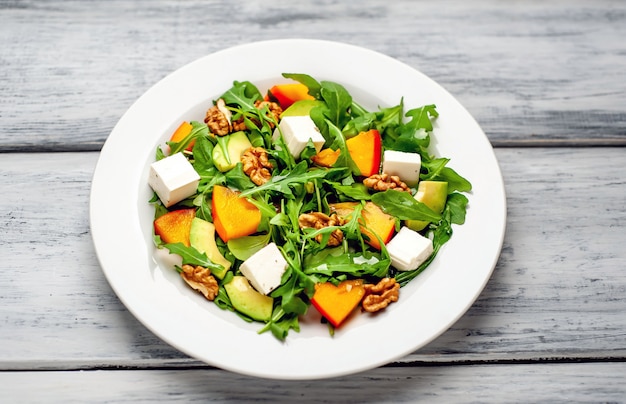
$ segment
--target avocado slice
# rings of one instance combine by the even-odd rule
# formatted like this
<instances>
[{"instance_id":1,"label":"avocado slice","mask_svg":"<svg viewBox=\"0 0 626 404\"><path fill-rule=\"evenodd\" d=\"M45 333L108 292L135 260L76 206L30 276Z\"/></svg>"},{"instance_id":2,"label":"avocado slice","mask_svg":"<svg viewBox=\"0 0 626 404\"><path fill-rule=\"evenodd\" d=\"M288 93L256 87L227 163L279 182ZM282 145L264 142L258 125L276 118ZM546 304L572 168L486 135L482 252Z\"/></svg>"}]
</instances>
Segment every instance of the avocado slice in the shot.
<instances>
[{"instance_id":1,"label":"avocado slice","mask_svg":"<svg viewBox=\"0 0 626 404\"><path fill-rule=\"evenodd\" d=\"M190 245L201 253L205 253L212 262L223 266L224 270L212 270L211 273L220 279L222 279L231 266L231 262L226 259L220 252L218 249L215 238L215 228L214 224L197 217L192 220L190 231Z\"/></svg>"},{"instance_id":2,"label":"avocado slice","mask_svg":"<svg viewBox=\"0 0 626 404\"><path fill-rule=\"evenodd\" d=\"M253 147L246 134L242 131L238 131L218 139L218 143L213 149L212 156L214 164L219 171L225 172L235 167L240 160L241 156L248 148Z\"/></svg>"},{"instance_id":3,"label":"avocado slice","mask_svg":"<svg viewBox=\"0 0 626 404\"><path fill-rule=\"evenodd\" d=\"M273 298L262 294L255 290L250 284L247 278L243 276L234 276L230 282L224 285L226 291L234 308L238 311L246 315L255 320L268 322L271 318L273 307Z\"/></svg>"},{"instance_id":4,"label":"avocado slice","mask_svg":"<svg viewBox=\"0 0 626 404\"><path fill-rule=\"evenodd\" d=\"M300 100L295 102L290 106L286 109L285 109L281 115L281 118L287 116L308 116L310 113L310 111L313 107L324 104L318 100Z\"/></svg>"},{"instance_id":5,"label":"avocado slice","mask_svg":"<svg viewBox=\"0 0 626 404\"><path fill-rule=\"evenodd\" d=\"M414 197L417 201L422 202L432 210L438 213L443 212L447 199L448 182L439 181L421 181L418 185L417 191ZM428 221L414 220L406 220L405 225L409 228L415 231L422 231L429 223Z\"/></svg>"}]
</instances>

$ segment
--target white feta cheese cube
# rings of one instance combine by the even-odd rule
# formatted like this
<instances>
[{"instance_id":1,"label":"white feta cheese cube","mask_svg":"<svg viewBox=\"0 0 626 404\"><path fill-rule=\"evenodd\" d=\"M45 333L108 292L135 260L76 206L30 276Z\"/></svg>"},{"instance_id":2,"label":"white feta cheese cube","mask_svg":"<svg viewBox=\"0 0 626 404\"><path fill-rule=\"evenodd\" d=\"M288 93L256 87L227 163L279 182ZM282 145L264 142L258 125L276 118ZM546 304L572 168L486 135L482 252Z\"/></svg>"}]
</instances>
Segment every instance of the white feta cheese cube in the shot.
<instances>
[{"instance_id":1,"label":"white feta cheese cube","mask_svg":"<svg viewBox=\"0 0 626 404\"><path fill-rule=\"evenodd\" d=\"M200 177L191 164L182 153L176 153L151 164L149 174L148 183L157 194L164 205L169 207L194 194L199 183Z\"/></svg>"},{"instance_id":2,"label":"white feta cheese cube","mask_svg":"<svg viewBox=\"0 0 626 404\"><path fill-rule=\"evenodd\" d=\"M417 153L413 153L391 150L385 150L383 157L383 165L382 169L384 173L397 176L410 187L416 186L419 181L419 177L421 166L421 156Z\"/></svg>"},{"instance_id":3,"label":"white feta cheese cube","mask_svg":"<svg viewBox=\"0 0 626 404\"><path fill-rule=\"evenodd\" d=\"M287 147L294 158L298 158L306 146L309 140L312 141L318 153L325 142L325 140L312 120L309 116L287 116L282 118L279 124L279 128L276 128L273 135L274 140L278 139L282 131L283 138Z\"/></svg>"},{"instance_id":4,"label":"white feta cheese cube","mask_svg":"<svg viewBox=\"0 0 626 404\"><path fill-rule=\"evenodd\" d=\"M428 238L423 236L417 232L406 227L402 227L386 246L388 252L390 256L392 265L401 271L407 271L416 269L433 253L433 242Z\"/></svg>"},{"instance_id":5,"label":"white feta cheese cube","mask_svg":"<svg viewBox=\"0 0 626 404\"><path fill-rule=\"evenodd\" d=\"M275 243L270 243L243 262L240 267L240 271L249 281L255 289L261 293L266 295L279 286L281 282L281 278L285 271L288 264Z\"/></svg>"}]
</instances>

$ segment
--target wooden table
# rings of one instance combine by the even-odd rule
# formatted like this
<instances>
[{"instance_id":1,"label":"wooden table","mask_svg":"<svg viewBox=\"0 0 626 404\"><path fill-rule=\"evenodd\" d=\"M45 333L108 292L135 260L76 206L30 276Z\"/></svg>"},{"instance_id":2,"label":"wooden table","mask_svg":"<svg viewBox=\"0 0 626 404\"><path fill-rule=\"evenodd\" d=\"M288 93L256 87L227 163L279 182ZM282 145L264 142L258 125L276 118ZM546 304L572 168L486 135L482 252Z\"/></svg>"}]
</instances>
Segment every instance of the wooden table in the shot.
<instances>
[{"instance_id":1,"label":"wooden table","mask_svg":"<svg viewBox=\"0 0 626 404\"><path fill-rule=\"evenodd\" d=\"M250 2L246 1L6 1L0 1L0 344L0 396L3 402L188 401L434 402L577 401L617 402L626 400L626 3L618 1L478 1L412 2L407 0L343 2L325 1ZM96 259L89 229L88 208L91 179L100 149L115 123L135 99L166 74L199 57L227 47L253 41L289 37L331 39L365 47L393 56L435 79L457 97L477 119L492 142L503 173L508 200L507 230L500 259L486 288L469 311L440 338L393 364L359 374L322 381L273 381L232 374L191 359L160 340L130 314L111 290Z\"/></svg>"}]
</instances>

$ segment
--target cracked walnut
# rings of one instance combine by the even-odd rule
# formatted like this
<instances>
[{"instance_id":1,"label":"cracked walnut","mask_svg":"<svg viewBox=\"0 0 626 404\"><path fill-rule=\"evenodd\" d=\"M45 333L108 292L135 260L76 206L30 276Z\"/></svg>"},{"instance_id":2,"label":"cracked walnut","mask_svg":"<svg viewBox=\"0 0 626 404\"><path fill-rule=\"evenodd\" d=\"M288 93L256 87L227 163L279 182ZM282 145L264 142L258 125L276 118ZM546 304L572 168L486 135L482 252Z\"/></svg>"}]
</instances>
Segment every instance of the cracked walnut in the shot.
<instances>
[{"instance_id":1,"label":"cracked walnut","mask_svg":"<svg viewBox=\"0 0 626 404\"><path fill-rule=\"evenodd\" d=\"M365 294L362 303L363 310L372 313L383 309L393 302L397 302L399 297L400 284L396 282L395 278L383 278L376 284L368 284L364 285L365 289Z\"/></svg>"},{"instance_id":2,"label":"cracked walnut","mask_svg":"<svg viewBox=\"0 0 626 404\"><path fill-rule=\"evenodd\" d=\"M211 273L210 269L199 266L186 265L182 266L181 276L189 286L203 294L208 300L213 301L217 295L219 288L217 281Z\"/></svg>"},{"instance_id":3,"label":"cracked walnut","mask_svg":"<svg viewBox=\"0 0 626 404\"><path fill-rule=\"evenodd\" d=\"M223 136L229 134L232 130L231 118L232 118L231 112L228 110L223 99L219 99L216 103L216 105L208 109L204 121L208 127L210 132L216 135Z\"/></svg>"},{"instance_id":4,"label":"cracked walnut","mask_svg":"<svg viewBox=\"0 0 626 404\"><path fill-rule=\"evenodd\" d=\"M367 187L376 191L385 191L389 189L392 189L400 191L411 192L410 188L405 184L407 183L402 182L398 176L391 175L384 173L382 174L375 174L363 180L363 184Z\"/></svg>"},{"instance_id":5,"label":"cracked walnut","mask_svg":"<svg viewBox=\"0 0 626 404\"><path fill-rule=\"evenodd\" d=\"M271 174L270 169L274 168L269 160L268 153L266 150L261 147L252 147L245 151L241 157L243 171L258 186L262 185L271 179Z\"/></svg>"},{"instance_id":6,"label":"cracked walnut","mask_svg":"<svg viewBox=\"0 0 626 404\"><path fill-rule=\"evenodd\" d=\"M321 212L311 212L309 213L301 214L298 219L299 225L302 228L312 228L318 230L327 227L345 225L345 220L341 218L336 214L333 214L329 216ZM330 235L327 244L329 246L337 246L341 244L343 240L343 232L339 229L335 229ZM314 238L321 243L323 239L323 234L319 234Z\"/></svg>"}]
</instances>

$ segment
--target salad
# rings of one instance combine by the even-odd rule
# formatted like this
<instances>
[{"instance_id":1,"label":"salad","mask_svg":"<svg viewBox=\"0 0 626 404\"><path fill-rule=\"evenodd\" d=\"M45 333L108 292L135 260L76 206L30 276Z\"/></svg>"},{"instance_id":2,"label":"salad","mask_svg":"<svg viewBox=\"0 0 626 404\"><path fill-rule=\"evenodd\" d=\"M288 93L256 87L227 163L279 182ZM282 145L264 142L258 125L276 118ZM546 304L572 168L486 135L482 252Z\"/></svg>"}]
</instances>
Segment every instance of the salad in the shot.
<instances>
[{"instance_id":1,"label":"salad","mask_svg":"<svg viewBox=\"0 0 626 404\"><path fill-rule=\"evenodd\" d=\"M339 82L319 81L307 74L282 74L293 83L274 85L263 95L251 81L237 81L208 107L204 121L182 122L166 144L157 148L148 181L155 194L149 202L155 207L154 230L155 245L181 257L181 264L175 267L184 281L222 309L233 311L246 321L261 323L259 333L270 331L278 340L284 340L291 330L299 331L299 320L310 310L318 310L331 333L354 315L373 315L401 299L401 288L425 270L452 235L452 225L464 224L471 183L447 165L450 159L431 155L428 148L438 113L434 104L406 110L401 99L397 105L370 111L363 108Z\"/></svg>"}]
</instances>

